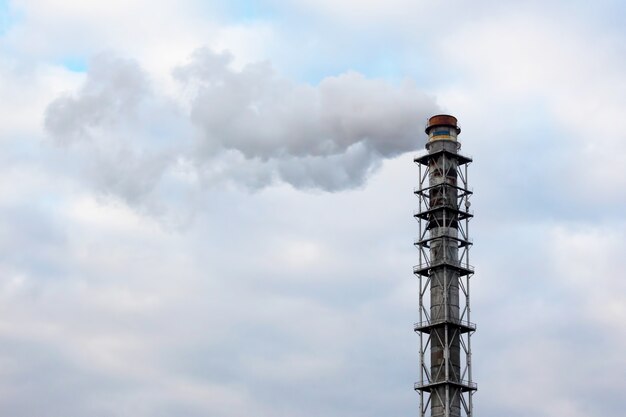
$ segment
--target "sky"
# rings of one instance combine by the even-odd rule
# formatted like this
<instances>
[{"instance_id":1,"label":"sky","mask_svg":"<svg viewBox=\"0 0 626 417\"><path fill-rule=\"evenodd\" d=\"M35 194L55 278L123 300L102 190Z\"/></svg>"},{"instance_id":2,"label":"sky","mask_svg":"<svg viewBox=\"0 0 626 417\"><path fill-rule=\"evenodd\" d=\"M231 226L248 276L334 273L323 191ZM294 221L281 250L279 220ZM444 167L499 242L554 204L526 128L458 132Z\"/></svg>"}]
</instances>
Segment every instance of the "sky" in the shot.
<instances>
[{"instance_id":1,"label":"sky","mask_svg":"<svg viewBox=\"0 0 626 417\"><path fill-rule=\"evenodd\" d=\"M583 1L265 0L202 1L198 0L0 0L0 414L15 417L242 417L368 417L417 415L418 339L411 328L418 317L418 284L411 271L418 258L414 248L417 168L411 159L424 150L426 117L440 112L454 114L460 121L462 152L474 158L469 171L472 199L472 319L479 328L472 339L476 416L591 417L624 415L626 375L626 99L626 5L616 0Z\"/></svg>"}]
</instances>

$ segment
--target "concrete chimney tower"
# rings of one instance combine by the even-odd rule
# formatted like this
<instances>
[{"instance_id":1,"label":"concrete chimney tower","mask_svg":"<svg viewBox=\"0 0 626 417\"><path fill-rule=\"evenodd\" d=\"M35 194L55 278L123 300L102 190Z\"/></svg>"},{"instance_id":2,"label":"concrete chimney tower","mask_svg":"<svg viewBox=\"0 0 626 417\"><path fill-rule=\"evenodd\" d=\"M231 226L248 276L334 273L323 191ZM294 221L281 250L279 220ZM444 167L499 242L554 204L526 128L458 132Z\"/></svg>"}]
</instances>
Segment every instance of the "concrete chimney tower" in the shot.
<instances>
[{"instance_id":1,"label":"concrete chimney tower","mask_svg":"<svg viewBox=\"0 0 626 417\"><path fill-rule=\"evenodd\" d=\"M472 193L468 187L468 165L473 160L458 153L461 146L457 139L461 131L456 118L449 115L437 115L429 118L426 130L428 140L426 147L427 153L414 159L419 167L419 186L413 191L420 201L414 216L419 222L419 237L414 243L419 253L419 263L414 268L414 274L419 278L419 320L414 327L420 338L420 378L414 387L420 396L420 417L469 417L473 415L472 397L477 388L472 378L470 337L477 328L470 320L470 279L475 270L469 263L469 250L472 244L468 234L469 221L473 216L470 210L470 197Z\"/></svg>"}]
</instances>

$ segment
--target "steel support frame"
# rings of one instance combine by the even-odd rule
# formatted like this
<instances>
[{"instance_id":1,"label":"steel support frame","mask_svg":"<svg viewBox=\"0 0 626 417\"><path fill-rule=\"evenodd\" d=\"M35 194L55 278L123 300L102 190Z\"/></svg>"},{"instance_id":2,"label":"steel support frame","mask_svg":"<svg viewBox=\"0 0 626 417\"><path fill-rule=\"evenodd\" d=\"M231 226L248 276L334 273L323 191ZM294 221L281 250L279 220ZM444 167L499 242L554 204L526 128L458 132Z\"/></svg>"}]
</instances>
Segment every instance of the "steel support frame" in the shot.
<instances>
[{"instance_id":1,"label":"steel support frame","mask_svg":"<svg viewBox=\"0 0 626 417\"><path fill-rule=\"evenodd\" d=\"M450 404L459 396L462 416L473 417L473 395L477 388L472 378L471 345L471 337L477 327L471 322L470 293L470 281L474 270L470 263L469 251L472 243L469 237L469 220L474 216L469 210L470 204L469 199L472 193L468 186L468 166L470 158L445 152L439 156L442 167L437 161L423 156L415 159L419 169L419 184L413 192L418 198L418 210L413 214L419 223L419 234L414 243L419 253L419 263L414 269L419 281L419 321L414 327L419 336L420 377L415 386L420 398L420 417L431 417L430 408L433 394L444 404L444 417L450 417ZM464 302L457 319L450 318L447 309L447 303L439 305L445 310L445 320L432 321L429 295L431 288L431 277L433 270L444 268L444 276L448 277L445 268L459 268L458 280L459 300ZM456 167L456 184L441 184L431 185L429 181L431 169L447 170L447 165ZM448 258L447 250L444 253L444 260L434 265L431 259L431 243L435 240L444 240L444 248L454 244L457 254ZM434 336L444 348L442 364L433 371L427 352ZM461 362L460 373L456 374L448 362L450 358L450 346L455 339L459 341L461 353ZM427 214L446 204L445 197L450 194L449 189L456 189L456 202L454 210L444 210L443 219ZM435 227L454 228L458 231L458 236L430 236L430 229L434 226L428 224L433 221L437 222ZM436 187L447 187L440 195L444 195L444 202L439 198L436 205L431 200L431 190ZM445 328L443 341L440 332L432 332L439 325ZM445 398L441 398L441 390L433 387L445 385ZM455 158L455 164L446 164L447 158ZM446 282L444 294L448 293L451 282Z\"/></svg>"}]
</instances>

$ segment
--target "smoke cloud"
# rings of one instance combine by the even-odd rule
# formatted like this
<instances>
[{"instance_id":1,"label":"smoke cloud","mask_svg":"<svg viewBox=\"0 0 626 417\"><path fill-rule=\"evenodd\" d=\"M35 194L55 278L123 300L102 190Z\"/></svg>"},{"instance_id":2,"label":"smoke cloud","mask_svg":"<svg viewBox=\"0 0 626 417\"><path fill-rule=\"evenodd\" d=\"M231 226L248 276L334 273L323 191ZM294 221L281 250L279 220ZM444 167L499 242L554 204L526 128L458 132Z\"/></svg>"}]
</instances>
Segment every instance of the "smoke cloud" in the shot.
<instances>
[{"instance_id":1,"label":"smoke cloud","mask_svg":"<svg viewBox=\"0 0 626 417\"><path fill-rule=\"evenodd\" d=\"M174 69L172 73L179 89L175 97L157 90L148 73L135 62L108 56L100 56L93 60L84 83L76 92L59 97L48 105L44 126L56 143L80 152L90 175L103 190L120 195L128 200L135 200L176 184L188 186L227 181L257 189L281 181L300 189L342 190L361 186L384 160L418 148L425 119L438 109L433 98L424 94L409 80L396 84L351 72L323 79L318 85L296 83L278 75L269 63L253 63L236 70L233 66L233 57L228 52L216 53L208 49L198 49L187 63Z\"/></svg>"}]
</instances>

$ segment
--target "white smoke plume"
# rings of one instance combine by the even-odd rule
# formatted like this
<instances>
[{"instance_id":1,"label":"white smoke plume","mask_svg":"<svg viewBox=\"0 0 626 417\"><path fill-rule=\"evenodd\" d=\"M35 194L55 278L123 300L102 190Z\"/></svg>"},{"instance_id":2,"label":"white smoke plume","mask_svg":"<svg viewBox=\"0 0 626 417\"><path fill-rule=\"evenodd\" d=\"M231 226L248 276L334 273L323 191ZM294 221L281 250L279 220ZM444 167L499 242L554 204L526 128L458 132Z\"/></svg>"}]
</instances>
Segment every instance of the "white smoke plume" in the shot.
<instances>
[{"instance_id":1,"label":"white smoke plume","mask_svg":"<svg viewBox=\"0 0 626 417\"><path fill-rule=\"evenodd\" d=\"M411 81L394 84L353 72L323 79L318 85L296 83L276 74L269 63L252 63L239 70L233 68L233 58L228 52L216 53L206 49L198 49L187 64L174 69L173 74L180 89L175 100L156 90L148 75L136 62L103 55L93 60L83 86L76 91L57 98L46 109L45 128L57 143L81 152L79 156L89 167L89 173L103 190L117 194L131 201L153 193L160 187L170 189L176 184L201 184L229 181L255 189L280 181L302 189L340 190L361 186L383 160L419 148L425 119L437 110L434 99L419 91Z\"/></svg>"}]
</instances>

